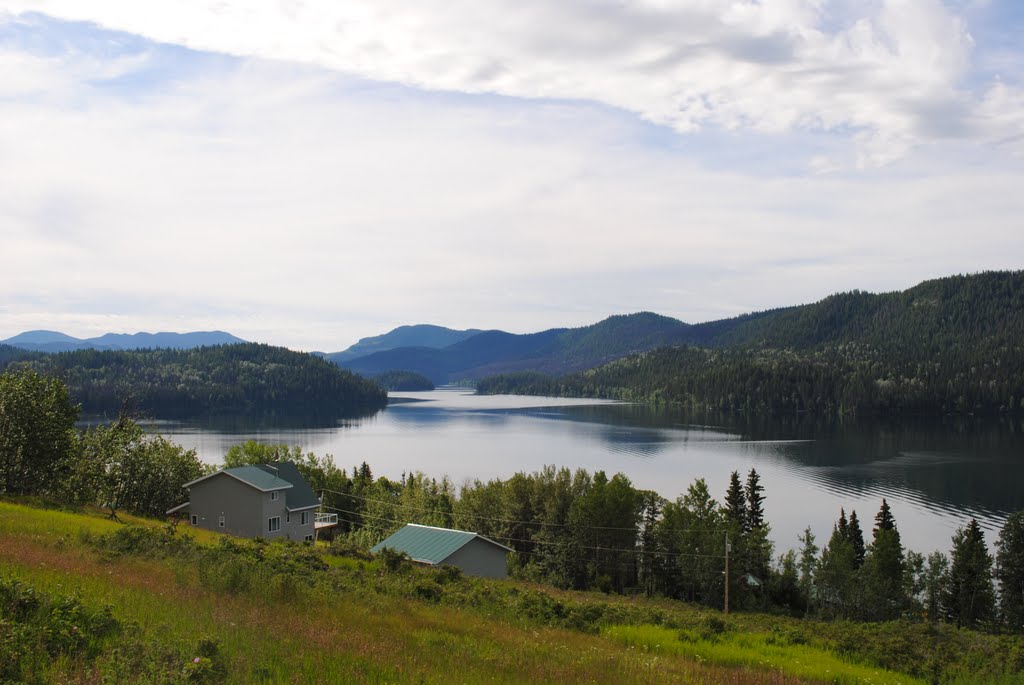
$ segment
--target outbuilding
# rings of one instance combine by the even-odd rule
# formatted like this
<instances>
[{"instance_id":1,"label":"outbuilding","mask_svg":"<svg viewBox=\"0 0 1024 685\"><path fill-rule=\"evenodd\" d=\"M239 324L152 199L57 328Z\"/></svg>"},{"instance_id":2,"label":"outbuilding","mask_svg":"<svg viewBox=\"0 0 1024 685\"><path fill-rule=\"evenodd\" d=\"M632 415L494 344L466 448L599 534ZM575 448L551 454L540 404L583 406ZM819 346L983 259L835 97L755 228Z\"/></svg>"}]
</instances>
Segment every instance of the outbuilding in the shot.
<instances>
[{"instance_id":1,"label":"outbuilding","mask_svg":"<svg viewBox=\"0 0 1024 685\"><path fill-rule=\"evenodd\" d=\"M478 533L409 523L373 547L370 551L377 553L386 548L406 554L415 562L431 566L448 565L457 567L469 575L501 579L507 578L507 553L513 550Z\"/></svg>"}]
</instances>

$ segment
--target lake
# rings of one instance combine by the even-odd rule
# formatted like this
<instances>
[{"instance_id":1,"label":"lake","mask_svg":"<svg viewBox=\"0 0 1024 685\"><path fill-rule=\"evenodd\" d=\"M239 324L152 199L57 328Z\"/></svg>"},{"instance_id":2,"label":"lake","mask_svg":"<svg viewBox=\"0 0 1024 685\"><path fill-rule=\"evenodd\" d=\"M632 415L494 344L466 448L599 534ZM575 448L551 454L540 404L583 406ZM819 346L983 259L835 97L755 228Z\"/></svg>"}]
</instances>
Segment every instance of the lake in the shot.
<instances>
[{"instance_id":1,"label":"lake","mask_svg":"<svg viewBox=\"0 0 1024 685\"><path fill-rule=\"evenodd\" d=\"M1024 431L1018 421L964 419L940 421L872 422L818 422L805 418L751 420L699 417L677 410L594 400L508 396L477 396L464 389L443 389L421 393L393 393L390 407L372 417L345 421L335 426L313 428L198 422L156 422L148 428L196 451L207 463L219 463L228 447L249 439L300 446L306 451L332 455L338 465L349 469L365 460L377 475L397 479L404 472L417 470L438 478L446 474L456 485L471 479L505 478L518 471L535 471L548 464L626 474L636 487L654 490L673 500L696 478L706 478L713 495L722 502L731 471L758 470L765 489L765 511L778 552L798 547L797 535L809 524L823 546L842 507L857 510L867 540L883 496L890 504L906 547L925 553L938 549L948 553L955 530L973 516L982 524L991 550L1006 514L1024 508Z\"/></svg>"}]
</instances>

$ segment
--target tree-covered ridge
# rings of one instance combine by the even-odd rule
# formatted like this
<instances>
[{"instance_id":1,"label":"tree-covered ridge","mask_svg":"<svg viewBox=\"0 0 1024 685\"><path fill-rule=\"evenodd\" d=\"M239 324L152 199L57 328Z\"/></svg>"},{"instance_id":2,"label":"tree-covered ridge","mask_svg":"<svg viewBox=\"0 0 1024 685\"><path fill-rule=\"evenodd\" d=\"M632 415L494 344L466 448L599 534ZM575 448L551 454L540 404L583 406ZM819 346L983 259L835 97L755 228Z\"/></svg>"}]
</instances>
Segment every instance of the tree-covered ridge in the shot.
<instances>
[{"instance_id":1,"label":"tree-covered ridge","mask_svg":"<svg viewBox=\"0 0 1024 685\"><path fill-rule=\"evenodd\" d=\"M435 389L434 383L428 378L421 374L409 371L399 371L386 372L373 377L373 380L386 390L391 391L430 391Z\"/></svg>"},{"instance_id":2,"label":"tree-covered ridge","mask_svg":"<svg viewBox=\"0 0 1024 685\"><path fill-rule=\"evenodd\" d=\"M906 292L881 295L854 293L833 296L819 303L754 317L719 335L708 346L667 347L627 357L581 373L555 377L534 373L506 374L480 380L477 391L487 394L508 393L597 397L672 402L698 409L730 412L846 414L870 415L1021 412L1024 408L1024 272L983 274L930 281Z\"/></svg>"},{"instance_id":3,"label":"tree-covered ridge","mask_svg":"<svg viewBox=\"0 0 1024 685\"><path fill-rule=\"evenodd\" d=\"M213 414L261 416L268 415L301 415L323 418L361 415L381 409L387 404L386 392L375 383L355 375L315 356L261 344L248 343L183 350L166 349L123 351L82 350L51 355L31 355L10 361L12 365L31 368L41 373L62 378L67 384L71 395L87 414L117 415L122 409L162 418L181 418Z\"/></svg>"}]
</instances>

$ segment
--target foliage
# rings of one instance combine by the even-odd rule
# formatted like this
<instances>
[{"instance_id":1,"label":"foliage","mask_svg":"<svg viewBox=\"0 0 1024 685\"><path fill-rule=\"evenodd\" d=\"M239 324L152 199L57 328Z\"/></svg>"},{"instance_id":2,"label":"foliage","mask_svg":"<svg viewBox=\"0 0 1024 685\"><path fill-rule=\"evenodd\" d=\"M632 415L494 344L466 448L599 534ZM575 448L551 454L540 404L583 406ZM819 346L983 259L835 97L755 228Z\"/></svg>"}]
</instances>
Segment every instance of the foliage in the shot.
<instances>
[{"instance_id":1,"label":"foliage","mask_svg":"<svg viewBox=\"0 0 1024 685\"><path fill-rule=\"evenodd\" d=\"M931 415L955 413L991 414L1024 411L1024 272L998 272L930 281L902 293L876 295L854 292L834 296L816 304L769 312L724 324L705 335L690 326L675 345L622 358L586 371L558 377L527 373L508 373L481 379L476 388L483 394L508 393L616 398L637 401L668 402L702 410L764 414L811 413L822 415Z\"/></svg>"},{"instance_id":2,"label":"foliage","mask_svg":"<svg viewBox=\"0 0 1024 685\"><path fill-rule=\"evenodd\" d=\"M384 407L387 401L386 394L378 385L341 369L320 357L260 344L238 344L180 350L154 349L123 351L82 350L49 355L39 355L10 363L16 366L63 378L73 396L87 414L118 415L126 409L162 418L186 418L210 414L300 416L325 420L371 413Z\"/></svg>"},{"instance_id":3,"label":"foliage","mask_svg":"<svg viewBox=\"0 0 1024 685\"><path fill-rule=\"evenodd\" d=\"M1024 631L1024 512L1017 512L1008 517L997 542L997 567L995 575L999 585L1000 597L1000 611L1003 619L1007 626L1016 631Z\"/></svg>"},{"instance_id":4,"label":"foliage","mask_svg":"<svg viewBox=\"0 0 1024 685\"><path fill-rule=\"evenodd\" d=\"M74 424L78 417L78 409L71 401L66 387L58 380L41 375L31 370L19 370L0 374L0 494L51 494L59 485L63 474L62 468L75 448Z\"/></svg>"},{"instance_id":5,"label":"foliage","mask_svg":"<svg viewBox=\"0 0 1024 685\"><path fill-rule=\"evenodd\" d=\"M386 390L391 391L430 391L435 389L434 383L427 377L419 373L411 371L394 370L373 376L373 380Z\"/></svg>"},{"instance_id":6,"label":"foliage","mask_svg":"<svg viewBox=\"0 0 1024 685\"><path fill-rule=\"evenodd\" d=\"M959 626L972 627L985 624L993 619L995 612L995 602L991 573L992 559L984 542L984 534L976 520L972 519L965 528L961 528L953 535L953 546L949 570L944 580L943 604L947 619Z\"/></svg>"},{"instance_id":7,"label":"foliage","mask_svg":"<svg viewBox=\"0 0 1024 685\"><path fill-rule=\"evenodd\" d=\"M75 594L41 592L29 584L15 578L0 576L0 681L16 683L66 682L60 672L91 671L96 682L144 682L158 684L185 682L214 684L223 682L227 675L226 666L214 640L201 639L195 651L199 655L189 660L187 652L140 639L138 626L124 623L115 617L110 606L98 608L87 605Z\"/></svg>"}]
</instances>

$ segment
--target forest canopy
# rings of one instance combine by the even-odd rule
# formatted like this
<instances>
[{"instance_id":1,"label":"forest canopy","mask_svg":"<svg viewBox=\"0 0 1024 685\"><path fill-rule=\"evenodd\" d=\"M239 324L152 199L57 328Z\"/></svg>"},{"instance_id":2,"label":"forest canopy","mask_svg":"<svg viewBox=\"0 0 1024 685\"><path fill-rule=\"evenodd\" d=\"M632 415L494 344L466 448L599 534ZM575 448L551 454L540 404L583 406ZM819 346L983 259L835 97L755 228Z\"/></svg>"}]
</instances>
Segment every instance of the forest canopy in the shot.
<instances>
[{"instance_id":1,"label":"forest canopy","mask_svg":"<svg viewBox=\"0 0 1024 685\"><path fill-rule=\"evenodd\" d=\"M366 415L386 406L386 393L379 385L315 356L278 347L251 343L179 350L157 349L122 351L83 350L49 355L30 353L0 355L0 368L27 369L62 379L84 414L114 416L124 411L159 418L185 418L208 415L281 416L318 417L324 419Z\"/></svg>"}]
</instances>

